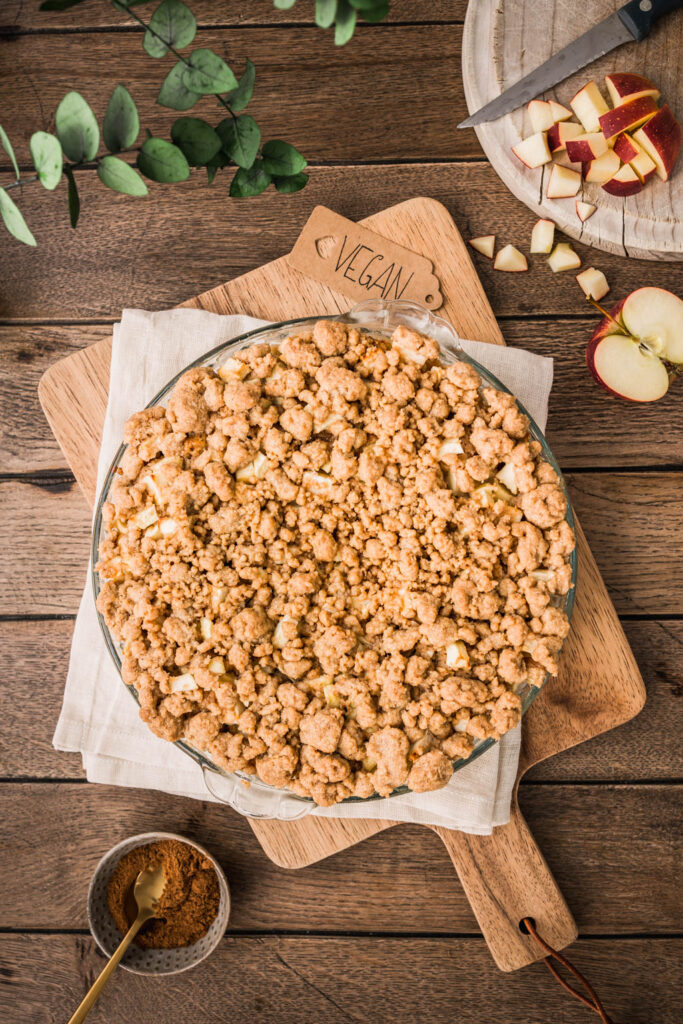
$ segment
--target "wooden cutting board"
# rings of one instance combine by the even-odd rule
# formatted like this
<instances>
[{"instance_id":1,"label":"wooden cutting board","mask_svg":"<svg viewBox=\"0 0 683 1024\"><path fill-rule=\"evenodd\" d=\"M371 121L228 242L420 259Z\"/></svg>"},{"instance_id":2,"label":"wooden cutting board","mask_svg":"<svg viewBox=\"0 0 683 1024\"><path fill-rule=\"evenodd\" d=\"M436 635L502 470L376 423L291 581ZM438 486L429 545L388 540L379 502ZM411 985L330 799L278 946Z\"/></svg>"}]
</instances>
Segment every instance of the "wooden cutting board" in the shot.
<instances>
[{"instance_id":1,"label":"wooden cutting board","mask_svg":"<svg viewBox=\"0 0 683 1024\"><path fill-rule=\"evenodd\" d=\"M519 779L531 765L629 720L642 708L645 696L642 680L589 548L579 528L579 584L572 631L563 650L560 675L545 687L525 718ZM446 845L496 962L504 970L514 970L538 958L537 947L518 929L521 917L531 915L548 942L561 949L577 936L573 918L519 810L516 792L512 802L511 821L486 838L435 828ZM440 313L452 322L461 336L500 345L505 343L461 237L447 210L437 201L419 197L371 216L362 222L380 234L431 259L445 300ZM62 360L49 369L40 382L40 397L46 416L90 504L94 504L97 460L107 397L111 341L105 339ZM301 316L346 311L350 302L341 294L295 271L284 257L190 300L183 305L224 314L239 312L275 321ZM314 863L397 823L309 817L296 822L254 821L250 823L264 851L275 863L292 868Z\"/></svg>"},{"instance_id":2,"label":"wooden cutting board","mask_svg":"<svg viewBox=\"0 0 683 1024\"><path fill-rule=\"evenodd\" d=\"M548 200L545 195L550 164L538 169L526 169L509 148L533 132L524 107L492 122L478 126L474 129L491 164L511 192L540 216L552 219L565 233L582 242L613 253L651 259L683 260L683 154L668 182L653 178L639 194L625 198L610 196L598 184L584 184L578 196L599 206L596 213L582 225L576 214L574 199ZM624 0L594 0L589 6L558 0L501 0L479 0L468 5L462 45L463 82L469 111L473 113L584 32L623 5ZM683 118L683 77L679 63L683 47L683 9L660 20L646 41L624 44L542 95L565 104L587 81L594 79L606 95L603 76L614 71L634 72L653 79L679 121Z\"/></svg>"}]
</instances>

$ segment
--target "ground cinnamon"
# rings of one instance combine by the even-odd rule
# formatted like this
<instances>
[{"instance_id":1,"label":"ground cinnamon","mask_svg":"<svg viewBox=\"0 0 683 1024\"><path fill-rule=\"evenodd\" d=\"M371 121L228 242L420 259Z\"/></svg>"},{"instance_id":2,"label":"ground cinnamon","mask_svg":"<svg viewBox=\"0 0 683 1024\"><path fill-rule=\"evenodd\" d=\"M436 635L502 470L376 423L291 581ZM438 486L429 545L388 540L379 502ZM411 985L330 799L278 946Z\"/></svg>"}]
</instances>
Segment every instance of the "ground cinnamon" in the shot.
<instances>
[{"instance_id":1,"label":"ground cinnamon","mask_svg":"<svg viewBox=\"0 0 683 1024\"><path fill-rule=\"evenodd\" d=\"M135 904L132 898L132 889L140 870L163 865L165 873L165 887L157 907L158 915L143 926L134 942L144 948L175 948L191 945L204 936L217 916L220 900L218 878L211 862L193 847L176 840L162 840L132 850L121 858L109 882L107 896L109 909L119 930L124 934L136 916Z\"/></svg>"}]
</instances>

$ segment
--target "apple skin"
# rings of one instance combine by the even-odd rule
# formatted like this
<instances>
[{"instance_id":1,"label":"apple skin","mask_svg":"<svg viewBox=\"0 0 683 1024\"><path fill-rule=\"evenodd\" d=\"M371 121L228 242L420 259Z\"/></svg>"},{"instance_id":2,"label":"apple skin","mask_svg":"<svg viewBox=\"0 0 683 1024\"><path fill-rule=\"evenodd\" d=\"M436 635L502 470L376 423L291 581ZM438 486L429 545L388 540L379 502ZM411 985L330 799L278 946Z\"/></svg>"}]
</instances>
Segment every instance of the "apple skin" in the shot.
<instances>
[{"instance_id":1,"label":"apple skin","mask_svg":"<svg viewBox=\"0 0 683 1024\"><path fill-rule=\"evenodd\" d=\"M601 133L586 133L571 139L567 139L565 146L567 156L570 161L579 163L588 162L599 157L607 151L607 145L605 140Z\"/></svg>"},{"instance_id":2,"label":"apple skin","mask_svg":"<svg viewBox=\"0 0 683 1024\"><path fill-rule=\"evenodd\" d=\"M650 80L641 75L630 73L614 73L605 77L605 81L613 106L617 106L628 97L638 95L648 95L657 101L660 96L660 92Z\"/></svg>"},{"instance_id":3,"label":"apple skin","mask_svg":"<svg viewBox=\"0 0 683 1024\"><path fill-rule=\"evenodd\" d=\"M621 197L625 197L637 194L644 188L643 183L636 173L626 163L614 176L602 185L603 190L609 194ZM619 176L626 175L626 178Z\"/></svg>"},{"instance_id":4,"label":"apple skin","mask_svg":"<svg viewBox=\"0 0 683 1024\"><path fill-rule=\"evenodd\" d=\"M627 134L623 133L616 139L613 149L624 163L628 163L638 155L639 150Z\"/></svg>"},{"instance_id":5,"label":"apple skin","mask_svg":"<svg viewBox=\"0 0 683 1024\"><path fill-rule=\"evenodd\" d=\"M635 129L657 113L658 109L656 102L651 96L637 96L623 102L618 106L599 116L599 123L606 140L610 140L623 132Z\"/></svg>"},{"instance_id":6,"label":"apple skin","mask_svg":"<svg viewBox=\"0 0 683 1024\"><path fill-rule=\"evenodd\" d=\"M656 172L660 179L665 180L669 178L678 158L681 147L681 126L676 120L668 105L664 104L653 117L641 128L635 134L635 140L648 154L656 164Z\"/></svg>"}]
</instances>

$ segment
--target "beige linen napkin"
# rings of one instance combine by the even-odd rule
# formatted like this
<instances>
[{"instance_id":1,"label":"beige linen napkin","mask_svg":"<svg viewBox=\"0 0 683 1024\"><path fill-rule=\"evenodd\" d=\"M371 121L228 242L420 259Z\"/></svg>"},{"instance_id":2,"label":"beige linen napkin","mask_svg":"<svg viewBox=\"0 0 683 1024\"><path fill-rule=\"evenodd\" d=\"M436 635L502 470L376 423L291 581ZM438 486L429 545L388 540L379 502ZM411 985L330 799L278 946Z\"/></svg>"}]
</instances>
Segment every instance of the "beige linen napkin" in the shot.
<instances>
[{"instance_id":1,"label":"beige linen napkin","mask_svg":"<svg viewBox=\"0 0 683 1024\"><path fill-rule=\"evenodd\" d=\"M210 799L199 767L176 747L154 736L138 718L136 703L122 683L105 646L98 623L89 580L87 581L76 620L63 704L53 740L56 749L81 753L88 781L159 790L200 799ZM178 309L154 313L126 309L114 330L109 396L98 468L98 492L122 437L124 424L131 413L144 407L179 370L212 348L265 323L245 316L219 316L202 310ZM475 834L490 834L493 827L509 820L511 794L517 770L521 731L518 727L468 766L456 772L447 787L435 792L317 809L313 813L328 816L374 818L441 825ZM519 350L463 340L463 348L514 392L544 430L553 372L552 360ZM249 808L249 789L241 791L240 804Z\"/></svg>"}]
</instances>

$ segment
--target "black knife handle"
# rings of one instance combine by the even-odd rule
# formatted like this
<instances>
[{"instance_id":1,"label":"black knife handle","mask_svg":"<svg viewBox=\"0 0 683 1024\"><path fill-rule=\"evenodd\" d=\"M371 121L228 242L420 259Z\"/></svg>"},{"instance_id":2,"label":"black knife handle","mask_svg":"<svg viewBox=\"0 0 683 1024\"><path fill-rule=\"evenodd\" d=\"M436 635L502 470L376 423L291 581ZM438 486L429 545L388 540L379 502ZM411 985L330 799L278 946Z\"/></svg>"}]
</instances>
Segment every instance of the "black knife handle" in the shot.
<instances>
[{"instance_id":1,"label":"black knife handle","mask_svg":"<svg viewBox=\"0 0 683 1024\"><path fill-rule=\"evenodd\" d=\"M664 15L672 12L683 7L683 0L631 0L616 13L637 42L648 36L655 21Z\"/></svg>"}]
</instances>

